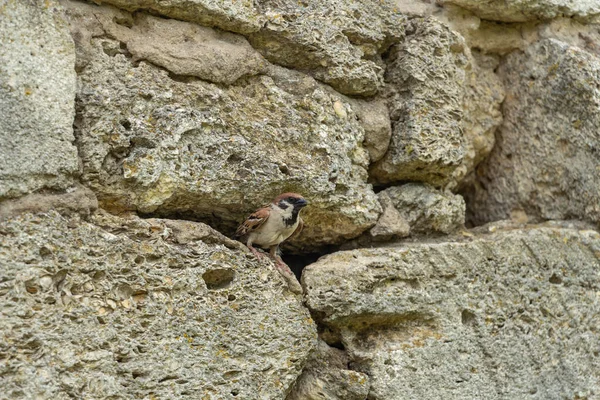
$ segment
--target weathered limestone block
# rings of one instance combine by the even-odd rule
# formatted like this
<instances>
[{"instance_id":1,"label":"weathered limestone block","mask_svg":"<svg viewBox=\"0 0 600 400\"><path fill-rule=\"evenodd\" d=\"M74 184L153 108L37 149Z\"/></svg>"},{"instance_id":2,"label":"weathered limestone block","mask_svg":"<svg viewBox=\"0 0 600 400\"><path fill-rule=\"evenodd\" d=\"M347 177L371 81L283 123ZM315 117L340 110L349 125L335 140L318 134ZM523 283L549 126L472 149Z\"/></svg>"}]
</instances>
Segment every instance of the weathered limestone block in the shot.
<instances>
[{"instance_id":1,"label":"weathered limestone block","mask_svg":"<svg viewBox=\"0 0 600 400\"><path fill-rule=\"evenodd\" d=\"M412 234L440 233L449 234L463 226L465 221L465 202L462 196L438 190L428 184L409 183L404 185L392 187L380 192L379 196L386 196L390 199L391 203L404 220L408 222Z\"/></svg>"},{"instance_id":2,"label":"weathered limestone block","mask_svg":"<svg viewBox=\"0 0 600 400\"><path fill-rule=\"evenodd\" d=\"M382 207L383 211L375 225L367 232L373 241L384 241L406 237L410 234L410 227L409 223L403 215L399 212L394 203L386 191L378 192L378 198Z\"/></svg>"},{"instance_id":3,"label":"weathered limestone block","mask_svg":"<svg viewBox=\"0 0 600 400\"><path fill-rule=\"evenodd\" d=\"M131 38L127 42L127 48L133 56L134 61L147 60L166 69L178 75L193 76L216 83L231 84L242 77L256 75L264 72L268 63L257 51L253 49L243 36L215 30L186 22L164 19L141 14L136 20L132 30Z\"/></svg>"},{"instance_id":4,"label":"weathered limestone block","mask_svg":"<svg viewBox=\"0 0 600 400\"><path fill-rule=\"evenodd\" d=\"M463 181L465 177L472 173L477 165L490 153L495 143L495 132L502 122L501 104L505 96L504 88L501 79L493 72L498 64L497 58L474 53L470 69L466 73L466 79L463 103L463 113L462 126L464 135L465 155L461 166L454 171L453 178L457 183Z\"/></svg>"},{"instance_id":5,"label":"weathered limestone block","mask_svg":"<svg viewBox=\"0 0 600 400\"><path fill-rule=\"evenodd\" d=\"M45 188L64 189L72 184L72 175L78 172L77 148L73 145L73 125L76 76L74 68L75 60L74 46L67 27L55 2L50 0L45 2L25 1L2 2L0 10L0 198L15 197Z\"/></svg>"},{"instance_id":6,"label":"weathered limestone block","mask_svg":"<svg viewBox=\"0 0 600 400\"><path fill-rule=\"evenodd\" d=\"M600 78L600 62L598 58L587 52L550 38L528 48L526 52L510 54L498 71L508 92L503 107L504 121L497 136L497 142L489 158L478 168L476 184L466 194L470 209L470 218L475 224L507 218L514 212L525 213L534 220L578 218L598 223L600 219L600 116L598 109L600 98L596 85Z\"/></svg>"},{"instance_id":7,"label":"weathered limestone block","mask_svg":"<svg viewBox=\"0 0 600 400\"><path fill-rule=\"evenodd\" d=\"M377 61L380 55L392 44L402 38L405 18L386 3L374 0L363 0L350 3L342 0L298 4L295 0L279 0L263 1L256 5L247 1L240 2L203 0L165 2L156 0L103 0L104 3L112 4L130 11L141 9L152 10L172 18L181 19L246 35L254 47L273 63L307 72L317 79L329 84L341 93L366 96L375 94L382 85L383 70Z\"/></svg>"},{"instance_id":8,"label":"weathered limestone block","mask_svg":"<svg viewBox=\"0 0 600 400\"><path fill-rule=\"evenodd\" d=\"M469 10L482 19L507 22L519 22L550 19L560 17L573 17L584 20L588 20L593 18L600 14L600 1L596 0L507 0L500 1L493 0L442 0L441 4L454 4Z\"/></svg>"},{"instance_id":9,"label":"weathered limestone block","mask_svg":"<svg viewBox=\"0 0 600 400\"><path fill-rule=\"evenodd\" d=\"M336 242L359 235L375 223L381 210L376 197L367 181L368 153L363 147L364 130L349 104L304 74L286 72L284 68L270 66L269 74L248 78L235 85L224 87L193 78L174 77L166 71L143 61L134 65L120 45L120 36L115 39L95 35L77 43L87 59L79 75L76 133L83 165L83 182L95 191L102 207L119 211L128 210L164 215L180 215L210 221L225 232L231 232L251 212L280 193L290 191L302 193L310 203L304 214L306 226L295 245L313 247ZM311 83L289 91L299 74ZM79 14L71 12L72 26L78 26Z\"/></svg>"},{"instance_id":10,"label":"weathered limestone block","mask_svg":"<svg viewBox=\"0 0 600 400\"><path fill-rule=\"evenodd\" d=\"M286 400L366 400L369 389L369 381L368 376L362 373L348 369L348 358L344 351L329 346L320 339L303 372Z\"/></svg>"},{"instance_id":11,"label":"weathered limestone block","mask_svg":"<svg viewBox=\"0 0 600 400\"><path fill-rule=\"evenodd\" d=\"M131 56L133 62L137 63L144 60L166 69L176 75L187 77L195 77L215 83L229 85L241 78L265 73L269 64L248 42L243 36L216 30L192 23L169 19L160 18L141 13L134 16L127 12L111 7L100 7L76 1L64 0L62 2L71 23L71 27L78 51L78 64L80 71L93 56L94 51L90 43L93 36L106 36L120 39L120 49L111 50Z\"/></svg>"},{"instance_id":12,"label":"weathered limestone block","mask_svg":"<svg viewBox=\"0 0 600 400\"><path fill-rule=\"evenodd\" d=\"M465 202L462 196L446 191L441 191L428 184L416 183L409 183L399 186L390 187L378 193L378 198L383 210L377 222L373 227L356 239L344 243L340 248L345 250L363 247L371 247L375 243L388 242L412 236L449 234L464 227L465 219Z\"/></svg>"},{"instance_id":13,"label":"weathered limestone block","mask_svg":"<svg viewBox=\"0 0 600 400\"><path fill-rule=\"evenodd\" d=\"M98 207L98 202L94 193L89 189L79 184L77 184L63 192L51 193L34 193L15 199L10 199L0 202L0 219L6 219L27 212L46 212L53 210L60 213L71 214L76 213L84 217L90 216Z\"/></svg>"},{"instance_id":14,"label":"weathered limestone block","mask_svg":"<svg viewBox=\"0 0 600 400\"><path fill-rule=\"evenodd\" d=\"M394 11L384 2L365 0L353 2L338 0L324 2L316 1L304 3L301 7L295 0L272 0L261 3L261 11L269 21L263 29L249 36L251 43L270 61L280 65L301 70L330 85L343 94L368 96L376 94L382 84L383 69L375 62L368 59L383 53L391 44L400 40L404 32L404 17Z\"/></svg>"},{"instance_id":15,"label":"weathered limestone block","mask_svg":"<svg viewBox=\"0 0 600 400\"><path fill-rule=\"evenodd\" d=\"M385 78L388 92L388 102L393 129L390 146L386 155L371 167L371 175L377 182L386 183L404 180L415 180L424 181L440 186L450 181L453 171L462 163L465 153L462 124L465 71L469 63L470 55L462 37L434 19L415 19L407 32L407 39L402 43L392 47Z\"/></svg>"},{"instance_id":16,"label":"weathered limestone block","mask_svg":"<svg viewBox=\"0 0 600 400\"><path fill-rule=\"evenodd\" d=\"M220 28L224 30L245 34L259 30L266 21L264 17L258 14L252 1L243 0L239 1L223 0L172 0L168 1L152 0L99 0L98 3L111 4L128 11L143 10L151 10L171 18L194 22L205 26Z\"/></svg>"},{"instance_id":17,"label":"weathered limestone block","mask_svg":"<svg viewBox=\"0 0 600 400\"><path fill-rule=\"evenodd\" d=\"M185 397L210 399L241 398L283 399L299 375L316 341L316 328L300 299L291 293L272 265L258 262L249 253L197 240L180 245L181 232L172 233L177 221L122 219L106 214L95 215L90 223L49 212L45 214L26 214L0 223L2 279L0 286L0 355L7 361L0 370L3 396L13 399L49 398L181 398Z\"/></svg>"},{"instance_id":18,"label":"weathered limestone block","mask_svg":"<svg viewBox=\"0 0 600 400\"><path fill-rule=\"evenodd\" d=\"M462 240L407 244L395 247L353 250L331 254L308 266L303 274L307 305L326 327L335 332L347 351L352 368L370 376L369 399L380 400L412 398L478 399L531 399L596 398L600 393L600 335L600 303L597 298L600 285L600 234L595 231L547 225L525 229L499 230L492 234L478 233Z\"/></svg>"},{"instance_id":19,"label":"weathered limestone block","mask_svg":"<svg viewBox=\"0 0 600 400\"><path fill-rule=\"evenodd\" d=\"M350 103L355 111L359 121L364 128L365 134L364 144L369 154L371 162L375 162L381 159L385 154L389 146L392 132L389 112L384 101L378 100L368 101L357 99L350 99Z\"/></svg>"}]
</instances>

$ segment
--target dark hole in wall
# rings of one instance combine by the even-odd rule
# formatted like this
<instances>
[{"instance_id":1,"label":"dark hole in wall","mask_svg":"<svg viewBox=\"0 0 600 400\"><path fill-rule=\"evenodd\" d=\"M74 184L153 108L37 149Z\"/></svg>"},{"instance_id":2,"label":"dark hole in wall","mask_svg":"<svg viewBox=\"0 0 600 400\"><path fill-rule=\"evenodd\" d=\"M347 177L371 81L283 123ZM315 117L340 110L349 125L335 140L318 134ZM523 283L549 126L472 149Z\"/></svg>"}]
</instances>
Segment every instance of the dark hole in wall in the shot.
<instances>
[{"instance_id":1,"label":"dark hole in wall","mask_svg":"<svg viewBox=\"0 0 600 400\"><path fill-rule=\"evenodd\" d=\"M303 271L306 266L311 264L317 261L321 257L327 254L330 254L336 250L332 248L328 248L321 252L314 252L299 254L282 254L282 258L294 273L297 279L300 280Z\"/></svg>"},{"instance_id":2,"label":"dark hole in wall","mask_svg":"<svg viewBox=\"0 0 600 400\"><path fill-rule=\"evenodd\" d=\"M398 186L402 186L402 185L414 182L415 181L404 180L402 181L397 181L390 183L383 184L369 181L373 186L373 190L375 194L376 194L382 191L391 187Z\"/></svg>"}]
</instances>

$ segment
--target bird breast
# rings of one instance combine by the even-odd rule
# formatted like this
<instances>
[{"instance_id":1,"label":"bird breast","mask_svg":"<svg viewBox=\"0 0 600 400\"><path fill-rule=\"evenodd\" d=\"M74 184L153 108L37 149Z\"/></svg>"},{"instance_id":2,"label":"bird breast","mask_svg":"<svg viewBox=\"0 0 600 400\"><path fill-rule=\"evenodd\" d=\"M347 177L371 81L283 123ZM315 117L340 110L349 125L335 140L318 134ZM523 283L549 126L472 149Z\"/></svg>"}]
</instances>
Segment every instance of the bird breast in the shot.
<instances>
[{"instance_id":1,"label":"bird breast","mask_svg":"<svg viewBox=\"0 0 600 400\"><path fill-rule=\"evenodd\" d=\"M299 222L299 218L291 225L286 225L284 220L285 216L277 210L273 210L271 215L259 229L251 234L253 238L252 242L262 247L268 247L277 245L284 241L291 236L298 226Z\"/></svg>"}]
</instances>

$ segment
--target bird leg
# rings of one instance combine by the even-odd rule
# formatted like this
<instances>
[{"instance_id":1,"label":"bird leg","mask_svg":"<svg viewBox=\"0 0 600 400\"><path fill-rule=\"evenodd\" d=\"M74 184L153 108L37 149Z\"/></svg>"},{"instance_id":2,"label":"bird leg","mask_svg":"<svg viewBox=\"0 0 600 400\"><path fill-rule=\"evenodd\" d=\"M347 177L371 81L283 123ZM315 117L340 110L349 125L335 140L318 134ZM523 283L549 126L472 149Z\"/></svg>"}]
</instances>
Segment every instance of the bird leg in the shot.
<instances>
[{"instance_id":1,"label":"bird leg","mask_svg":"<svg viewBox=\"0 0 600 400\"><path fill-rule=\"evenodd\" d=\"M281 273L285 275L293 275L293 273L287 265L282 259L279 254L279 247L280 246L276 245L270 248L270 254L271 258L275 261L276 265L276 266Z\"/></svg>"},{"instance_id":2,"label":"bird leg","mask_svg":"<svg viewBox=\"0 0 600 400\"><path fill-rule=\"evenodd\" d=\"M275 245L270 248L270 254L273 259L278 270L287 282L289 287L292 292L300 294L302 293L302 288L294 274L286 263L282 259L279 254L279 246Z\"/></svg>"},{"instance_id":3,"label":"bird leg","mask_svg":"<svg viewBox=\"0 0 600 400\"><path fill-rule=\"evenodd\" d=\"M248 249L257 257L257 259L261 260L265 258L265 254L262 253L252 246L252 242L248 240L247 245Z\"/></svg>"}]
</instances>

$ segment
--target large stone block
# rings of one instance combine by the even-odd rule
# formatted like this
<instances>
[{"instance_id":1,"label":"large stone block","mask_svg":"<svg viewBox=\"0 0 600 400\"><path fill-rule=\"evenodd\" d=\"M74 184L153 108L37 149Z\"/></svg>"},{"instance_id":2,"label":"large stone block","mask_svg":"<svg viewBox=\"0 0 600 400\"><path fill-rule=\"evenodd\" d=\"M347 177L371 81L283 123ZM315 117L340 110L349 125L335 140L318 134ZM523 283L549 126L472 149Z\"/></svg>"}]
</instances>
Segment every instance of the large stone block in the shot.
<instances>
[{"instance_id":1,"label":"large stone block","mask_svg":"<svg viewBox=\"0 0 600 400\"><path fill-rule=\"evenodd\" d=\"M548 39L532 45L523 53L512 53L498 70L508 92L503 107L504 121L498 132L496 144L488 159L477 169L477 182L467 193L471 221L476 224L506 218L515 213L524 213L534 220L577 218L600 223L600 115L597 110L600 99L596 83L600 80L600 60L592 54L553 39Z\"/></svg>"},{"instance_id":2,"label":"large stone block","mask_svg":"<svg viewBox=\"0 0 600 400\"><path fill-rule=\"evenodd\" d=\"M600 1L596 0L508 0L501 1L493 0L442 0L442 4L454 4L469 10L481 18L487 20L509 22L520 22L550 19L560 17L572 17L583 20L589 20L597 17L600 13Z\"/></svg>"},{"instance_id":3,"label":"large stone block","mask_svg":"<svg viewBox=\"0 0 600 400\"><path fill-rule=\"evenodd\" d=\"M15 197L45 188L63 189L72 184L72 176L78 172L77 150L73 143L73 125L76 84L74 46L61 12L54 1L41 2L28 0L3 2L0 7L0 198Z\"/></svg>"},{"instance_id":4,"label":"large stone block","mask_svg":"<svg viewBox=\"0 0 600 400\"><path fill-rule=\"evenodd\" d=\"M532 399L597 398L600 394L600 335L600 303L598 297L600 282L600 234L592 230L578 229L565 225L549 224L545 226L516 229L493 226L476 231L464 238L340 252L323 257L305 269L303 275L307 306L320 321L329 341L345 347L354 370L368 374L371 385L368 398L375 400L421 398L468 399Z\"/></svg>"},{"instance_id":5,"label":"large stone block","mask_svg":"<svg viewBox=\"0 0 600 400\"><path fill-rule=\"evenodd\" d=\"M229 233L251 212L280 193L290 191L302 193L310 203L305 212L306 228L296 245L314 248L357 236L375 223L380 212L376 196L367 182L368 152L363 148L364 130L349 103L305 74L270 65L268 74L243 79L235 85L225 87L194 78L175 76L147 62L132 62L122 44L134 29L111 24L96 26L101 18L84 18L88 11L70 13L79 51L85 59L79 77L76 132L83 165L83 181L97 193L101 206L118 211L128 210L174 216L179 215L208 221ZM97 34L88 36L77 33L79 24L87 31L108 29L116 40ZM96 7L92 14L103 14L103 10ZM88 28L88 21L94 24L95 28Z\"/></svg>"},{"instance_id":6,"label":"large stone block","mask_svg":"<svg viewBox=\"0 0 600 400\"><path fill-rule=\"evenodd\" d=\"M155 0L104 0L102 1L131 11L140 9L151 10L172 18L180 19L243 34L249 39L254 47L273 63L303 71L330 85L340 92L351 95L374 95L382 85L382 73L380 55L393 43L401 39L403 35L405 17L384 2L369 0L350 2L338 0L324 2L316 1L299 3L294 0L270 0L257 3L242 1L238 2L203 0L184 1L180 0L166 2Z\"/></svg>"},{"instance_id":7,"label":"large stone block","mask_svg":"<svg viewBox=\"0 0 600 400\"><path fill-rule=\"evenodd\" d=\"M417 183L410 183L389 188L379 193L380 198L386 195L390 200L391 204L409 225L411 234L433 234L438 233L449 234L464 226L465 218L465 202L461 196L448 192L437 190L429 185Z\"/></svg>"},{"instance_id":8,"label":"large stone block","mask_svg":"<svg viewBox=\"0 0 600 400\"><path fill-rule=\"evenodd\" d=\"M455 169L460 166L465 156L465 141L462 125L465 72L470 60L469 50L465 45L463 38L443 24L433 19L416 19L411 21L405 42L392 47L385 76L392 128L392 138L386 155L371 167L371 174L375 181L385 183L407 180L425 181L439 186L449 182Z\"/></svg>"},{"instance_id":9,"label":"large stone block","mask_svg":"<svg viewBox=\"0 0 600 400\"><path fill-rule=\"evenodd\" d=\"M464 137L465 154L461 166L454 171L453 178L455 184L459 184L472 179L472 174L478 164L484 160L490 153L495 143L495 134L502 121L501 105L505 97L505 93L502 81L494 71L498 66L497 58L474 52L470 67L466 72L466 77L463 101L463 113L462 126Z\"/></svg>"},{"instance_id":10,"label":"large stone block","mask_svg":"<svg viewBox=\"0 0 600 400\"><path fill-rule=\"evenodd\" d=\"M128 398L283 399L301 372L311 350L316 344L316 329L300 298L288 291L282 278L272 265L258 262L248 252L236 249L237 244L199 223L159 220L123 219L102 213L92 217L93 223L48 212L44 214L26 214L1 222L0 261L2 272L0 287L0 353L4 361L0 367L1 397L13 399Z\"/></svg>"}]
</instances>

